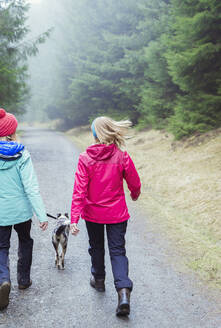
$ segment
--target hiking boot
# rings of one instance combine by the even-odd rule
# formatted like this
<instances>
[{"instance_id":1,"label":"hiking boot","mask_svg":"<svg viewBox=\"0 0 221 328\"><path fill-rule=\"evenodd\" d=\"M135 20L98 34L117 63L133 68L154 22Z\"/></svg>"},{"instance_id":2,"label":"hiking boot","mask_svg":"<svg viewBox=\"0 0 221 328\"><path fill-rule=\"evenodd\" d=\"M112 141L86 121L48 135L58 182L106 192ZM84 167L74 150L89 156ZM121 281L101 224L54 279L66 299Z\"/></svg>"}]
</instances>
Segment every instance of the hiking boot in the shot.
<instances>
[{"instance_id":1,"label":"hiking boot","mask_svg":"<svg viewBox=\"0 0 221 328\"><path fill-rule=\"evenodd\" d=\"M28 288L32 285L32 280L29 280L31 281L27 284L26 284L22 285L24 284L19 284L18 287L20 290L24 290Z\"/></svg>"},{"instance_id":2,"label":"hiking boot","mask_svg":"<svg viewBox=\"0 0 221 328\"><path fill-rule=\"evenodd\" d=\"M105 290L105 286L104 281L106 280L102 279L95 279L93 275L90 279L90 285L94 288L99 292L104 292Z\"/></svg>"},{"instance_id":3,"label":"hiking boot","mask_svg":"<svg viewBox=\"0 0 221 328\"><path fill-rule=\"evenodd\" d=\"M119 316L125 316L130 314L130 290L127 288L123 288L119 290L118 291L118 305L116 311L116 315Z\"/></svg>"},{"instance_id":4,"label":"hiking boot","mask_svg":"<svg viewBox=\"0 0 221 328\"><path fill-rule=\"evenodd\" d=\"M6 308L8 306L9 302L9 297L11 286L10 282L7 281L3 282L0 286L0 310L2 310Z\"/></svg>"}]
</instances>

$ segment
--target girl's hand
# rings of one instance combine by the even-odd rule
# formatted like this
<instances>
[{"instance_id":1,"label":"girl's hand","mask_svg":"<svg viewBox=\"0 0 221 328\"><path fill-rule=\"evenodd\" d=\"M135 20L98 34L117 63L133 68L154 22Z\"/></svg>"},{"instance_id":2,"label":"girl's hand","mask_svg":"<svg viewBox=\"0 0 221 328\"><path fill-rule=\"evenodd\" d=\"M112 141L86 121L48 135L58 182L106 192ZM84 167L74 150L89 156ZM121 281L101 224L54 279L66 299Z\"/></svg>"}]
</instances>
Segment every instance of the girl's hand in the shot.
<instances>
[{"instance_id":1,"label":"girl's hand","mask_svg":"<svg viewBox=\"0 0 221 328\"><path fill-rule=\"evenodd\" d=\"M70 229L71 230L71 234L76 236L79 232L80 230L78 228L76 223L72 223L74 224L71 224Z\"/></svg>"},{"instance_id":2,"label":"girl's hand","mask_svg":"<svg viewBox=\"0 0 221 328\"><path fill-rule=\"evenodd\" d=\"M44 231L46 230L48 226L48 222L46 221L44 222L40 222L39 224L40 228Z\"/></svg>"}]
</instances>

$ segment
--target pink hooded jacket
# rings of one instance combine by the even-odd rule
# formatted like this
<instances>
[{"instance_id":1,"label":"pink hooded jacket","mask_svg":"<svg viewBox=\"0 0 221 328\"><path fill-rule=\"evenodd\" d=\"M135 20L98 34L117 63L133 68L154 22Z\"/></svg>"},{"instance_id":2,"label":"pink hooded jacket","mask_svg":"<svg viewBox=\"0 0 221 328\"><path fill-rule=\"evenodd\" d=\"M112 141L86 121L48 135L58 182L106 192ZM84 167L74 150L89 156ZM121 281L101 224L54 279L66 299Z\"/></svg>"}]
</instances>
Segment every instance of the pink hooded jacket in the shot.
<instances>
[{"instance_id":1,"label":"pink hooded jacket","mask_svg":"<svg viewBox=\"0 0 221 328\"><path fill-rule=\"evenodd\" d=\"M126 204L123 183L123 179L125 179L131 193L131 197L134 201L139 197L141 185L139 177L133 162L127 152L123 152L114 144L107 145L103 144L96 144L87 148L86 152L80 154L77 170L75 175L75 179L71 210L71 223L78 223L80 216L85 220L97 223L108 224L119 223L129 219L128 209Z\"/></svg>"}]
</instances>

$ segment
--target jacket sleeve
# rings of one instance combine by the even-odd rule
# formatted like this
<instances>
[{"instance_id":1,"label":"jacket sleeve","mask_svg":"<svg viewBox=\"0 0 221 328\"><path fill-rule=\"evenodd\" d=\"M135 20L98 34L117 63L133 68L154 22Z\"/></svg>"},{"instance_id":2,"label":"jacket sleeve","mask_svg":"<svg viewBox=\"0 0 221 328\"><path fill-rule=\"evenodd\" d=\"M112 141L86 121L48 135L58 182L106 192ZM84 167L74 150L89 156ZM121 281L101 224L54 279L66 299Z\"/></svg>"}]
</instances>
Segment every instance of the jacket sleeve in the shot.
<instances>
[{"instance_id":1,"label":"jacket sleeve","mask_svg":"<svg viewBox=\"0 0 221 328\"><path fill-rule=\"evenodd\" d=\"M21 180L23 184L25 192L34 211L40 222L44 222L48 220L47 219L45 208L40 194L39 189L37 178L34 169L31 158L28 152L26 151L22 157L23 157L19 170L20 174Z\"/></svg>"},{"instance_id":2,"label":"jacket sleeve","mask_svg":"<svg viewBox=\"0 0 221 328\"><path fill-rule=\"evenodd\" d=\"M130 189L131 194L130 194L132 199L135 200L139 197L141 190L141 184L139 176L137 172L134 164L132 160L127 152L124 152L124 170L123 175L124 173L124 179L126 180L129 191Z\"/></svg>"},{"instance_id":3,"label":"jacket sleeve","mask_svg":"<svg viewBox=\"0 0 221 328\"><path fill-rule=\"evenodd\" d=\"M80 156L77 168L75 175L74 189L73 192L71 210L71 223L78 223L80 217L85 204L85 200L87 195L89 178L87 168L85 164L83 162Z\"/></svg>"}]
</instances>

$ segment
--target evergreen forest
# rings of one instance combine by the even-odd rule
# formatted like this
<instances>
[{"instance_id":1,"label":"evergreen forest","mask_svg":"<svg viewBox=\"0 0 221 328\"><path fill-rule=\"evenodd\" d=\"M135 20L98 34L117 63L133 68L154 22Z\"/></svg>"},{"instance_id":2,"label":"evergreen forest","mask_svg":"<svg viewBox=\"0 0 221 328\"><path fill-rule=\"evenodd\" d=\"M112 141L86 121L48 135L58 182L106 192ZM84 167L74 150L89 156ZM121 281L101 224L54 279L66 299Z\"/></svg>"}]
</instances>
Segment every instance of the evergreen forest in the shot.
<instances>
[{"instance_id":1,"label":"evergreen forest","mask_svg":"<svg viewBox=\"0 0 221 328\"><path fill-rule=\"evenodd\" d=\"M196 133L201 133L221 126L221 1L215 0L63 0L55 5L55 1L47 0L47 7L50 14L53 29L48 39L49 31L44 31L29 42L27 35L30 29L27 20L29 13L29 7L24 0L0 1L0 106L15 113L23 113L27 111L43 113L50 119L61 119L65 128L87 124L97 115L106 115L117 119L128 118L139 128L164 129L171 132L177 139ZM45 44L40 47L38 56L30 60L29 57L37 54L39 44L46 40ZM37 81L32 80L31 71L37 77ZM31 69L28 74L28 63Z\"/></svg>"}]
</instances>

